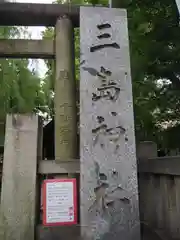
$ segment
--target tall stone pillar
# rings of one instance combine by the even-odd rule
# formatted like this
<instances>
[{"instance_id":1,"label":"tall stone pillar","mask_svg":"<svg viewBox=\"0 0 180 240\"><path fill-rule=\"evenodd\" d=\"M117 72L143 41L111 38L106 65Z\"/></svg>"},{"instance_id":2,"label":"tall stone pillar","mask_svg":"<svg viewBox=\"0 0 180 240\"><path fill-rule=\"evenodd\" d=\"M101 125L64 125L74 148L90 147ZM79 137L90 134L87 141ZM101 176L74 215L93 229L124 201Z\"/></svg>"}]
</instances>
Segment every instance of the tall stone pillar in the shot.
<instances>
[{"instance_id":1,"label":"tall stone pillar","mask_svg":"<svg viewBox=\"0 0 180 240\"><path fill-rule=\"evenodd\" d=\"M36 212L36 187L37 175L36 177L38 159L41 157L42 147L40 139L43 136L39 133L42 132L42 124L38 116L32 115L23 115L15 114L13 115L7 115L6 122L6 130L4 152L2 187L1 193L0 216L0 239L3 240L34 240L35 236Z\"/></svg>"},{"instance_id":2,"label":"tall stone pillar","mask_svg":"<svg viewBox=\"0 0 180 240\"><path fill-rule=\"evenodd\" d=\"M76 105L76 88L75 84L74 63L74 43L73 34L74 30L70 19L65 16L65 17L58 19L56 25L55 51L56 59L56 69L55 92L54 106L55 108L55 157L56 163L61 163L61 161L68 161L77 157L77 128Z\"/></svg>"},{"instance_id":3,"label":"tall stone pillar","mask_svg":"<svg viewBox=\"0 0 180 240\"><path fill-rule=\"evenodd\" d=\"M81 7L80 12L80 41L81 55L80 78L80 153L81 175L81 232L83 240L89 240L106 239L117 240L121 239L126 240L140 240L140 234L138 196L136 155L133 108L131 76L130 65L127 17L126 11L121 9L116 9L88 7Z\"/></svg>"}]
</instances>

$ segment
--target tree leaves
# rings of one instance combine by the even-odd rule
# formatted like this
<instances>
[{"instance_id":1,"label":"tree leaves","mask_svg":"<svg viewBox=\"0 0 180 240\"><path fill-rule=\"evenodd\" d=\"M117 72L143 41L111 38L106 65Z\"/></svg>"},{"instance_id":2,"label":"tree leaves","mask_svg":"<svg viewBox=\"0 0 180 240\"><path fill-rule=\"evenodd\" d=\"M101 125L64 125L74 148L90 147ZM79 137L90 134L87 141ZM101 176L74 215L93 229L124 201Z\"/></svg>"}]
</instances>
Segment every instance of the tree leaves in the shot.
<instances>
[{"instance_id":1,"label":"tree leaves","mask_svg":"<svg viewBox=\"0 0 180 240\"><path fill-rule=\"evenodd\" d=\"M170 142L167 141L169 133L164 134L167 123L171 123L172 126L179 123L180 119L180 61L180 37L179 16L175 2L171 0L143 0L145 1L139 0L134 1L128 0L112 0L114 6L123 8L127 8L129 32L133 89L134 104L135 118L136 136L137 141L150 140L158 142L163 141L167 148ZM76 57L75 61L76 67L76 79L78 84L79 76L79 58L80 54L79 43L79 30L75 29L75 47ZM71 4L98 4L106 6L108 5L108 0L91 1L91 0L73 0L64 2ZM53 91L54 67L53 63L49 61L47 63L48 68L47 77L51 83L51 88ZM44 33L44 37L54 37L54 31L48 27Z\"/></svg>"},{"instance_id":2,"label":"tree leaves","mask_svg":"<svg viewBox=\"0 0 180 240\"><path fill-rule=\"evenodd\" d=\"M40 110L42 105L43 107L46 103L46 98L41 84L41 80L35 72L31 72L28 68L28 64L29 64L28 60L22 59L0 59L0 110L1 116L5 116L7 112L8 113L24 113L36 111L36 112ZM23 28L9 27L0 27L0 38L18 38L21 34L25 35L27 30Z\"/></svg>"}]
</instances>

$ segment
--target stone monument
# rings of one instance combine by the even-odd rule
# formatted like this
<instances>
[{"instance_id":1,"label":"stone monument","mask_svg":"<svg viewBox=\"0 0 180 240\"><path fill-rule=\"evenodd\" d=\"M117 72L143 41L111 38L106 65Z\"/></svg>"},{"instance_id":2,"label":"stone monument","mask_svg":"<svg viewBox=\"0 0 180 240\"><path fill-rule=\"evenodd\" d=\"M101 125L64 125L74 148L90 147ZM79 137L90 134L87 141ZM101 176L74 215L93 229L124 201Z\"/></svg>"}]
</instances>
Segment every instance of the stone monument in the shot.
<instances>
[{"instance_id":1,"label":"stone monument","mask_svg":"<svg viewBox=\"0 0 180 240\"><path fill-rule=\"evenodd\" d=\"M132 91L127 21L127 15L125 10L121 9L112 9L100 7L80 7L80 49L81 53L80 74L80 147L81 181L81 232L83 240L120 240L140 240L140 235L137 177L136 150L135 143L134 124Z\"/></svg>"}]
</instances>

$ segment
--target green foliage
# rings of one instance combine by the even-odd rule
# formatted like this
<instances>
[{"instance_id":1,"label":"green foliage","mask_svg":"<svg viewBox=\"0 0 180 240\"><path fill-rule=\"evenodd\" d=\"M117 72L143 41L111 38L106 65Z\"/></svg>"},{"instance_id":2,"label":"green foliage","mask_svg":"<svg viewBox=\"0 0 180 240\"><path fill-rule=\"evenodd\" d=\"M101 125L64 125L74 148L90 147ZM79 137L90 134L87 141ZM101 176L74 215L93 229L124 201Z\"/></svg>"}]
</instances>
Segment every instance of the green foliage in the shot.
<instances>
[{"instance_id":1,"label":"green foliage","mask_svg":"<svg viewBox=\"0 0 180 240\"><path fill-rule=\"evenodd\" d=\"M139 0L135 2L131 1L126 6L128 10L131 57L132 73L134 91L136 135L138 140L152 140L161 141L164 146L169 147L169 141L166 140L171 136L168 134L164 134L166 125L170 129L173 124L178 124L180 119L178 108L179 108L180 92L179 70L180 58L180 45L179 41L180 37L179 18L175 1L168 0L162 1L151 1L147 0L143 1ZM171 140L171 146L177 147L178 143L176 136L175 138Z\"/></svg>"},{"instance_id":2,"label":"green foliage","mask_svg":"<svg viewBox=\"0 0 180 240\"><path fill-rule=\"evenodd\" d=\"M175 1L169 0L143 0L138 0L134 1L130 0L112 0L114 6L128 9L128 18L131 60L134 103L135 117L136 137L138 141L147 140L162 141L166 146L177 147L178 143L177 130L180 124L180 110L179 112L180 101L180 38L179 17ZM48 69L45 79L40 79L37 75L35 71L28 71L28 60L6 59L0 59L0 117L5 115L8 112L46 112L52 116L53 114L53 94L55 74L54 67L54 61L46 61ZM26 28L6 27L0 27L0 38L17 38L21 35L27 35ZM75 51L76 57L75 62L76 70L77 90L78 88L80 55L79 36L79 29L75 29ZM87 4L108 6L108 0L76 0L66 1L58 0L59 3L65 3L83 5ZM43 38L54 38L54 28L47 28L43 34ZM163 130L167 124L168 130Z\"/></svg>"},{"instance_id":3,"label":"green foliage","mask_svg":"<svg viewBox=\"0 0 180 240\"><path fill-rule=\"evenodd\" d=\"M172 137L175 131L171 131L171 127L174 123L178 127L180 120L180 113L179 109L180 103L180 66L180 38L179 17L175 1L169 0L150 0L138 0L134 1L130 0L112 0L115 7L126 8L128 11L128 19L130 46L133 90L134 100L135 119L136 135L137 141L149 140L153 140L157 142L162 142L166 147L170 146L168 139L171 135L171 147L177 147L177 137ZM76 61L76 79L79 80L79 31L75 30ZM66 1L71 4L91 4L96 5L100 4L106 6L108 5L108 0L91 0L87 1L79 0ZM47 61L48 71L47 77L49 80L54 79L54 70L52 62ZM54 33L53 30L48 28L44 33L44 37L53 37ZM167 123L171 125L168 125L168 131L165 131L165 127ZM53 81L51 86L53 90ZM62 1L57 2L62 3Z\"/></svg>"},{"instance_id":4,"label":"green foliage","mask_svg":"<svg viewBox=\"0 0 180 240\"><path fill-rule=\"evenodd\" d=\"M46 97L45 95L47 91L43 83L42 85L41 80L37 75L35 71L31 72L28 68L29 61L24 59L0 59L0 118L4 118L7 113L21 113L46 111L47 106L44 110L44 108L47 104ZM0 27L0 38L18 38L23 35L27 37L27 32L25 28L7 27Z\"/></svg>"}]
</instances>

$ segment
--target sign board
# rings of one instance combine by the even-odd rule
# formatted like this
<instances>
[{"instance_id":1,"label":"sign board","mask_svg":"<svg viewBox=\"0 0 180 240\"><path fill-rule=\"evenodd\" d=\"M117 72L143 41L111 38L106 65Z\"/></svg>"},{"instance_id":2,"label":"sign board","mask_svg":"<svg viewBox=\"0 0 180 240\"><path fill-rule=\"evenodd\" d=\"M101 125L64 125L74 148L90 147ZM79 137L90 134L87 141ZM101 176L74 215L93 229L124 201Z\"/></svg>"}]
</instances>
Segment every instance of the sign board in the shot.
<instances>
[{"instance_id":1,"label":"sign board","mask_svg":"<svg viewBox=\"0 0 180 240\"><path fill-rule=\"evenodd\" d=\"M47 179L49 180L44 180L43 189L43 225L50 226L69 225L76 224L77 222L77 196L76 183L76 179Z\"/></svg>"}]
</instances>

